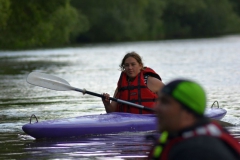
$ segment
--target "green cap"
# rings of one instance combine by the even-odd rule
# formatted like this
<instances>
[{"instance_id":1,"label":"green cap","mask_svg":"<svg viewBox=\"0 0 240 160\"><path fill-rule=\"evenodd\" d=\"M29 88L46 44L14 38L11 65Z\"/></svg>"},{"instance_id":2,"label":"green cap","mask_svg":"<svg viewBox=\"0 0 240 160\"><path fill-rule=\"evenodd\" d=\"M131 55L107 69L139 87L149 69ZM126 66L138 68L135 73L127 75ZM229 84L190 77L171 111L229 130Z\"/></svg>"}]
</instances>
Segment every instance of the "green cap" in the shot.
<instances>
[{"instance_id":1,"label":"green cap","mask_svg":"<svg viewBox=\"0 0 240 160\"><path fill-rule=\"evenodd\" d=\"M161 93L169 95L182 104L182 106L196 114L196 115L203 116L204 114L205 109L206 105L206 95L204 90L200 85L195 82L188 80L182 79L178 79L169 83L162 88Z\"/></svg>"}]
</instances>

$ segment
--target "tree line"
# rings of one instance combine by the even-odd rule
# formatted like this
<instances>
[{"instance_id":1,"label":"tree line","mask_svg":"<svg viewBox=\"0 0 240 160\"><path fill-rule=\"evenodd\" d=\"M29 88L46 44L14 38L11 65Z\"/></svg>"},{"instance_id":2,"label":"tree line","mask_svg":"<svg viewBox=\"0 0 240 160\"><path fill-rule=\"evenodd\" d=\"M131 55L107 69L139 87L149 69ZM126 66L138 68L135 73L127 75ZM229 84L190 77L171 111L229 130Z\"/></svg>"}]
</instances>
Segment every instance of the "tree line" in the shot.
<instances>
[{"instance_id":1,"label":"tree line","mask_svg":"<svg viewBox=\"0 0 240 160\"><path fill-rule=\"evenodd\" d=\"M107 42L132 41L153 40L185 38L193 38L217 36L227 34L236 34L240 32L240 0L200 0L196 1L190 0L20 0L0 0L0 49L21 49L64 46L84 43Z\"/></svg>"}]
</instances>

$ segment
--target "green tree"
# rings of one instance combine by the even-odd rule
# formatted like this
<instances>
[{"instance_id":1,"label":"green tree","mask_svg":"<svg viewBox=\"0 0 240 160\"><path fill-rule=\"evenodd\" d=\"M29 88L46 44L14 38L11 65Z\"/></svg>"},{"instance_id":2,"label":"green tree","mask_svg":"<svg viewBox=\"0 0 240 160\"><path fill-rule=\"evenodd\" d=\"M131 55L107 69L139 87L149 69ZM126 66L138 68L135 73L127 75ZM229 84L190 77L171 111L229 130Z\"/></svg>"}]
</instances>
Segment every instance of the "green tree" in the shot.
<instances>
[{"instance_id":1,"label":"green tree","mask_svg":"<svg viewBox=\"0 0 240 160\"><path fill-rule=\"evenodd\" d=\"M0 45L1 49L20 49L42 47L50 47L64 45L79 42L98 42L152 40L170 38L181 38L198 37L213 36L231 33L236 33L240 32L240 0L200 0L196 1L190 0L70 0L0 0Z\"/></svg>"},{"instance_id":2,"label":"green tree","mask_svg":"<svg viewBox=\"0 0 240 160\"><path fill-rule=\"evenodd\" d=\"M166 6L166 2L162 0L147 0L148 4L143 15L144 18L145 16L146 21L148 26L147 31L145 34L147 35L147 39L154 40L158 39L162 39L164 37L163 22L162 20L163 12Z\"/></svg>"},{"instance_id":3,"label":"green tree","mask_svg":"<svg viewBox=\"0 0 240 160\"><path fill-rule=\"evenodd\" d=\"M10 7L10 1L8 0L0 0L0 30L2 30L6 27L7 21L9 17L11 12Z\"/></svg>"},{"instance_id":4,"label":"green tree","mask_svg":"<svg viewBox=\"0 0 240 160\"><path fill-rule=\"evenodd\" d=\"M10 0L11 4L10 7L11 13L7 21L5 29L0 31L0 47L3 49L18 49L38 47L57 46L69 43L71 37L87 29L86 21L84 16L80 17L76 9L70 6L69 0L43 0L39 1L33 0ZM82 22L81 26L86 26L84 27L76 27Z\"/></svg>"},{"instance_id":5,"label":"green tree","mask_svg":"<svg viewBox=\"0 0 240 160\"><path fill-rule=\"evenodd\" d=\"M127 41L140 40L155 39L161 37L162 25L161 17L162 13L162 9L164 5L163 1L155 0L113 0L106 0L102 1L94 0L72 0L71 4L83 13L88 18L90 27L89 31L83 34L79 37L81 41L85 40L92 41Z\"/></svg>"},{"instance_id":6,"label":"green tree","mask_svg":"<svg viewBox=\"0 0 240 160\"><path fill-rule=\"evenodd\" d=\"M165 9L163 18L165 29L166 38L179 38L194 37L213 36L230 33L232 32L236 32L239 21L239 17L235 13L232 8L231 3L227 0L201 0L197 1L187 0L168 0L166 9Z\"/></svg>"},{"instance_id":7,"label":"green tree","mask_svg":"<svg viewBox=\"0 0 240 160\"><path fill-rule=\"evenodd\" d=\"M238 15L239 17L240 15L240 0L230 0L230 1L232 4L234 10Z\"/></svg>"}]
</instances>

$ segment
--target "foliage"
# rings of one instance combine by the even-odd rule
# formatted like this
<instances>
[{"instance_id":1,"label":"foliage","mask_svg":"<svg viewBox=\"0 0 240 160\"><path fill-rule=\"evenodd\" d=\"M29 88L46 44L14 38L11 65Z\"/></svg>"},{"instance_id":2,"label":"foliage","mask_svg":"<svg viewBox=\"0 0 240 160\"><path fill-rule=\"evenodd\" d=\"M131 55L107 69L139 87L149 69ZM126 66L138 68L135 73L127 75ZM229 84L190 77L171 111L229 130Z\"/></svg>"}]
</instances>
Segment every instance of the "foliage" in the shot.
<instances>
[{"instance_id":1,"label":"foliage","mask_svg":"<svg viewBox=\"0 0 240 160\"><path fill-rule=\"evenodd\" d=\"M236 31L236 29L239 23L239 18L233 11L231 3L227 0L201 0L197 1L187 0L168 0L167 6L164 12L163 18L165 29L165 33L167 38L178 38L212 36L229 33Z\"/></svg>"},{"instance_id":2,"label":"foliage","mask_svg":"<svg viewBox=\"0 0 240 160\"><path fill-rule=\"evenodd\" d=\"M79 17L77 10L70 6L68 0L57 0L59 1L51 0L43 0L39 1L31 0L11 0L11 4L10 8L12 11L7 21L7 27L0 31L1 36L0 39L0 48L6 48L19 49L36 47L53 46L58 45L65 44L69 42L71 36L75 34L79 34L80 32L85 30L85 28L80 28L77 30L72 31L73 28L80 23L80 20L84 20L84 17Z\"/></svg>"},{"instance_id":3,"label":"foliage","mask_svg":"<svg viewBox=\"0 0 240 160\"><path fill-rule=\"evenodd\" d=\"M240 17L240 0L230 0L231 3L233 7L233 9Z\"/></svg>"},{"instance_id":4,"label":"foliage","mask_svg":"<svg viewBox=\"0 0 240 160\"><path fill-rule=\"evenodd\" d=\"M127 41L138 40L149 39L149 37L157 37L160 28L162 24L160 19L161 13L161 8L162 2L158 0L148 0L150 1L142 0L106 0L102 1L90 0L81 0L83 1L76 0L72 0L72 5L76 7L77 9L82 11L82 13L88 17L90 25L89 31L82 35L79 36L80 40L93 41ZM154 24L154 20L156 20L156 24ZM149 31L151 32L149 35Z\"/></svg>"},{"instance_id":5,"label":"foliage","mask_svg":"<svg viewBox=\"0 0 240 160\"><path fill-rule=\"evenodd\" d=\"M172 39L177 38L202 37L214 36L232 33L240 33L240 0L200 0L196 1L192 0L37 0L0 0L0 49L20 49L44 47L52 47L76 43L95 42L135 41L146 40Z\"/></svg>"},{"instance_id":6,"label":"foliage","mask_svg":"<svg viewBox=\"0 0 240 160\"><path fill-rule=\"evenodd\" d=\"M10 7L10 1L2 0L0 0L0 30L2 30L6 27L7 21L11 12Z\"/></svg>"},{"instance_id":7,"label":"foliage","mask_svg":"<svg viewBox=\"0 0 240 160\"><path fill-rule=\"evenodd\" d=\"M145 10L144 16L148 25L148 28L146 33L145 34L147 35L147 39L151 39L153 40L158 39L162 39L164 35L163 24L164 23L162 19L163 12L166 6L166 2L165 2L162 0L148 0L148 5L146 9Z\"/></svg>"}]
</instances>

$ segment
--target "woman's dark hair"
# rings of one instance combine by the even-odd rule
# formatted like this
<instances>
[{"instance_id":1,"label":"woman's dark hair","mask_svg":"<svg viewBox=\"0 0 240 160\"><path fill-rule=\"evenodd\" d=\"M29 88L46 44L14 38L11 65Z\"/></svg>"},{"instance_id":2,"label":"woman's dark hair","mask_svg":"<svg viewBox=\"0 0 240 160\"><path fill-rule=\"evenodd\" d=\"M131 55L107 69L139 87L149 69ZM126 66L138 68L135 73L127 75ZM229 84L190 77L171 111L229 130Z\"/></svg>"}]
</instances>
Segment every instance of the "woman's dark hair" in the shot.
<instances>
[{"instance_id":1,"label":"woman's dark hair","mask_svg":"<svg viewBox=\"0 0 240 160\"><path fill-rule=\"evenodd\" d=\"M126 59L130 57L135 58L133 59L137 59L136 60L143 68L144 65L142 61L142 58L135 52L130 52L126 54L122 60L121 64L119 66L121 71L125 70L124 69L124 64Z\"/></svg>"}]
</instances>

